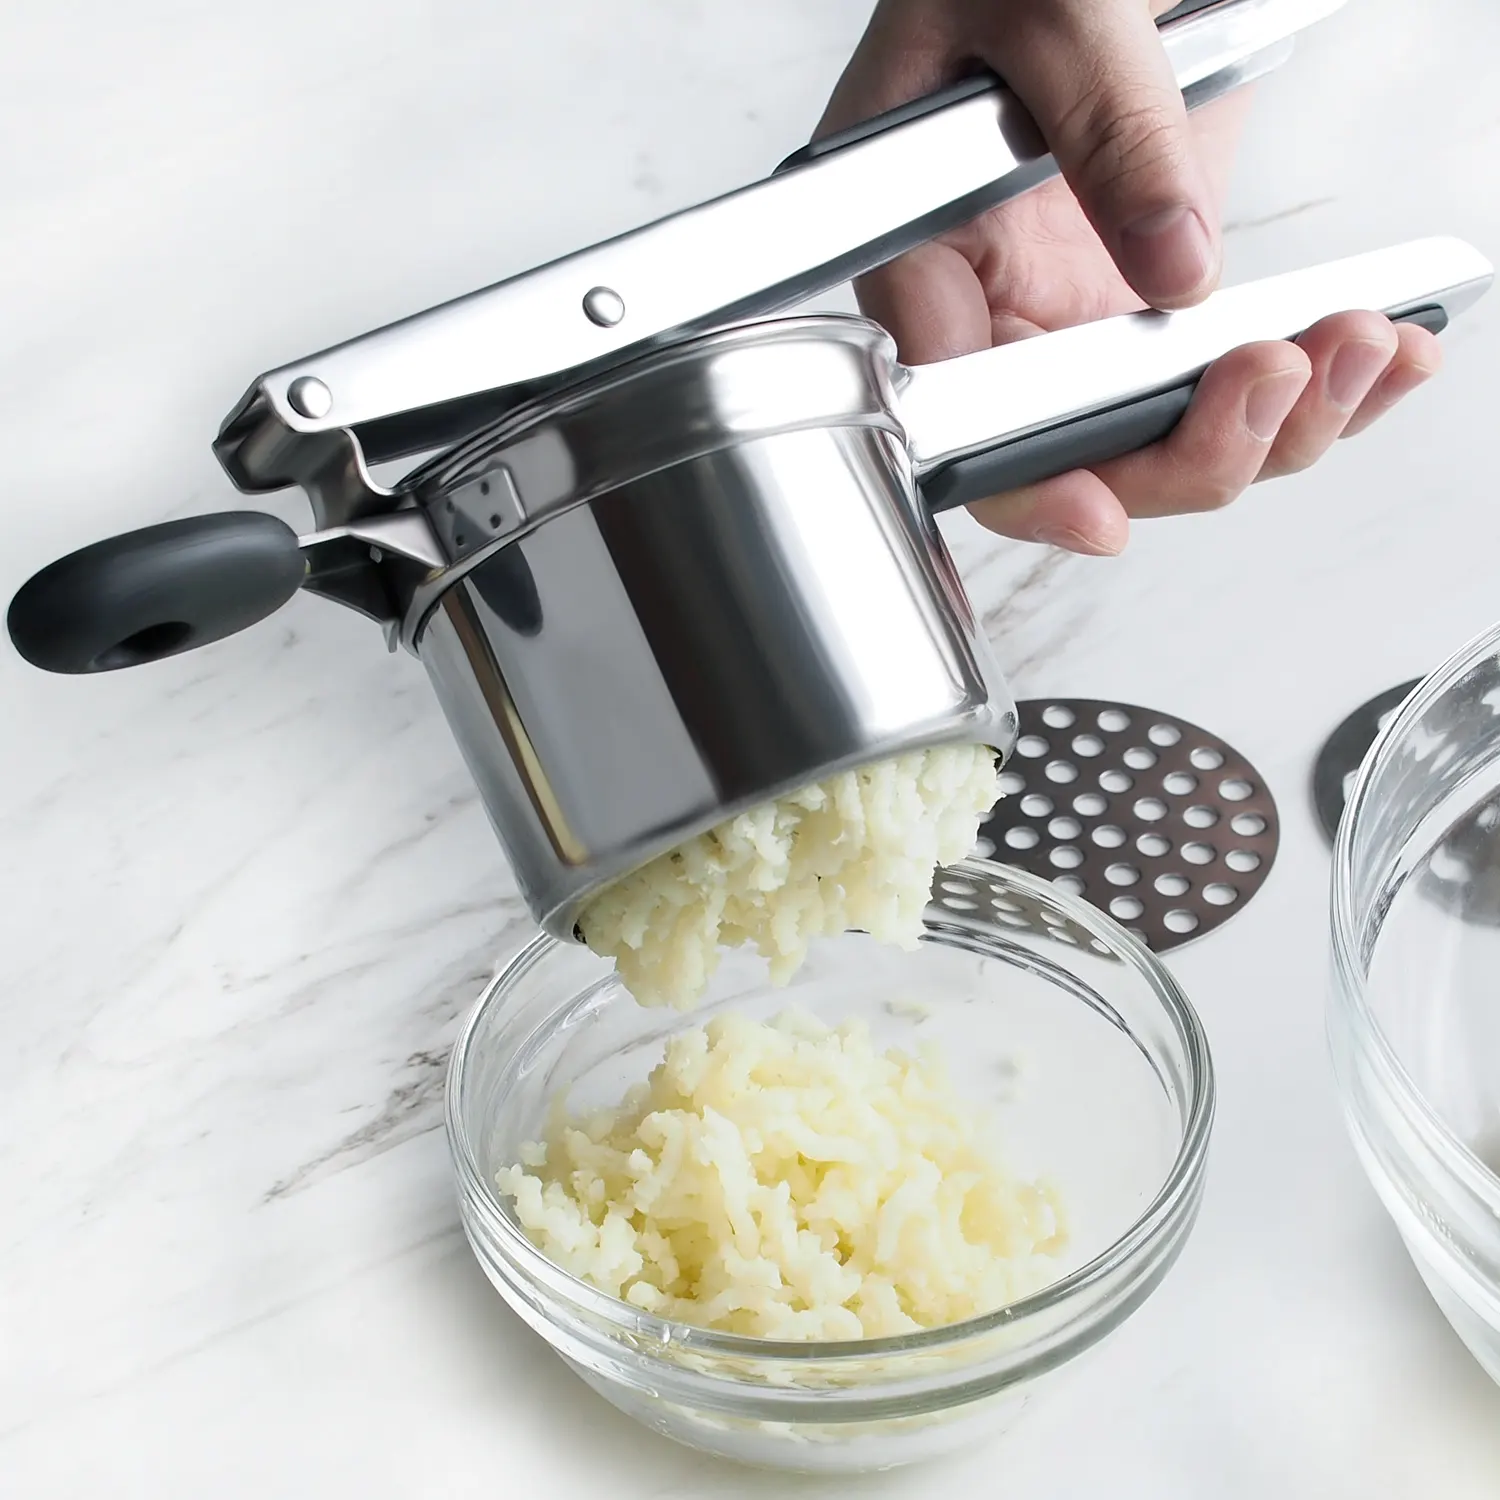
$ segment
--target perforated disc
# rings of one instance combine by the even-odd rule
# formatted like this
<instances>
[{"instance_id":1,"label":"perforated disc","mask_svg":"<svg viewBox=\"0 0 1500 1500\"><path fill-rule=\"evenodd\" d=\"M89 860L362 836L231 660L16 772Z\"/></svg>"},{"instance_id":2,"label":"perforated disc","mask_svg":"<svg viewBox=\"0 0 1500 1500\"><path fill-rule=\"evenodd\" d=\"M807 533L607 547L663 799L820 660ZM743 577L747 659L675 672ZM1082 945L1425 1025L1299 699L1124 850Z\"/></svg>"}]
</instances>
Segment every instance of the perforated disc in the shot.
<instances>
[{"instance_id":1,"label":"perforated disc","mask_svg":"<svg viewBox=\"0 0 1500 1500\"><path fill-rule=\"evenodd\" d=\"M1313 779L1313 796L1320 823L1327 838L1333 841L1357 771L1381 731L1423 679L1416 679L1389 689L1350 713L1323 745L1316 760Z\"/></svg>"},{"instance_id":2,"label":"perforated disc","mask_svg":"<svg viewBox=\"0 0 1500 1500\"><path fill-rule=\"evenodd\" d=\"M1169 951L1218 927L1245 906L1266 881L1280 842L1277 809L1263 779L1246 758L1219 738L1184 720L1138 706L1094 700L1045 698L1019 703L1021 737L1001 779L1005 795L981 829L981 854L1030 871L1106 910L1155 951Z\"/></svg>"},{"instance_id":3,"label":"perforated disc","mask_svg":"<svg viewBox=\"0 0 1500 1500\"><path fill-rule=\"evenodd\" d=\"M1416 874L1413 888L1454 917L1472 924L1500 927L1500 800L1493 796L1468 809L1448 830ZM1314 802L1327 839L1334 840L1355 776L1379 735L1424 679L1415 679L1387 690L1350 713L1324 744L1315 763L1313 782Z\"/></svg>"}]
</instances>

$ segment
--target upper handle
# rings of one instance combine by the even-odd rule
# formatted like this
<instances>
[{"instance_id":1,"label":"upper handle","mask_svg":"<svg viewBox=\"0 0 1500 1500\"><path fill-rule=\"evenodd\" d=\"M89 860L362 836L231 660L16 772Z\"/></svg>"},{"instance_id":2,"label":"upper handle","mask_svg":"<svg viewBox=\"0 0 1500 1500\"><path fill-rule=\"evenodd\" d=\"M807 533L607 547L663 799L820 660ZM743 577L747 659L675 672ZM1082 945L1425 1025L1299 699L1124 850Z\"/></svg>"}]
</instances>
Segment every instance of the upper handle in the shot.
<instances>
[{"instance_id":1,"label":"upper handle","mask_svg":"<svg viewBox=\"0 0 1500 1500\"><path fill-rule=\"evenodd\" d=\"M829 289L1034 186L1057 171L1027 113L997 80L974 81L815 145L768 179L261 376L226 420L214 448L233 483L247 493L301 484L324 528L393 507L393 495L372 480L368 465L452 443L519 398L711 326L774 314ZM1338 9L1344 0L1220 0L1163 26L1163 40L1177 81L1195 105L1279 63L1291 35Z\"/></svg>"},{"instance_id":2,"label":"upper handle","mask_svg":"<svg viewBox=\"0 0 1500 1500\"><path fill-rule=\"evenodd\" d=\"M1147 312L1123 315L899 373L900 412L928 508L937 512L1133 451L1168 434L1187 408L1199 378L1213 361L1244 343L1297 337L1325 316L1354 309L1378 310L1395 320L1417 321L1437 332L1488 290L1494 268L1481 253L1461 240L1434 237L1218 291L1198 307L1171 313Z\"/></svg>"}]
</instances>

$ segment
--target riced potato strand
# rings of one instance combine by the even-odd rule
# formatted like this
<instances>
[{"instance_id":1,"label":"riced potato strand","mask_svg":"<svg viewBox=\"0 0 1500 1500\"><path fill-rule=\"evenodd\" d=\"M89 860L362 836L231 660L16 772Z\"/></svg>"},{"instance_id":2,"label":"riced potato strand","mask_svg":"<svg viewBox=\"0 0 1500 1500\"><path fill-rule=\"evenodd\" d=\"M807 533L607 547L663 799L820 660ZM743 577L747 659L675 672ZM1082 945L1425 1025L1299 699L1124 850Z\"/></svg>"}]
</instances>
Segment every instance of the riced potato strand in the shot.
<instances>
[{"instance_id":1,"label":"riced potato strand","mask_svg":"<svg viewBox=\"0 0 1500 1500\"><path fill-rule=\"evenodd\" d=\"M885 942L911 949L918 939L935 869L969 855L980 823L1000 796L995 752L978 745L949 745L920 751L829 778L736 817L676 848L606 889L585 911L578 925L590 949L613 960L626 987L643 1004L689 1007L702 993L714 973L720 947L752 944L768 960L773 984L785 984L801 965L813 938L858 928Z\"/></svg>"}]
</instances>

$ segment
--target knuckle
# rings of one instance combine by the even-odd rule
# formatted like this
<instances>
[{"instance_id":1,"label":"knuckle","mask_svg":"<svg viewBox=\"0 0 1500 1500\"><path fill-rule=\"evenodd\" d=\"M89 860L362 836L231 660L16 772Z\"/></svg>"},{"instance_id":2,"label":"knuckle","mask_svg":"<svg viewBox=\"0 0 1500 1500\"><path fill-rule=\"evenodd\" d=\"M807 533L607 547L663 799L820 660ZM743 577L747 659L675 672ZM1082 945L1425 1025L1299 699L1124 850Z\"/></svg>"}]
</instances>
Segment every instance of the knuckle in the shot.
<instances>
[{"instance_id":1,"label":"knuckle","mask_svg":"<svg viewBox=\"0 0 1500 1500\"><path fill-rule=\"evenodd\" d=\"M1312 467L1322 455L1326 445L1312 438L1303 438L1285 431L1273 445L1261 472L1267 477L1279 477L1300 473Z\"/></svg>"},{"instance_id":2,"label":"knuckle","mask_svg":"<svg viewBox=\"0 0 1500 1500\"><path fill-rule=\"evenodd\" d=\"M1218 480L1209 475L1198 479L1187 493L1188 502L1185 508L1191 513L1208 513L1226 509L1239 498L1243 487L1238 481Z\"/></svg>"},{"instance_id":3,"label":"knuckle","mask_svg":"<svg viewBox=\"0 0 1500 1500\"><path fill-rule=\"evenodd\" d=\"M1149 86L1122 89L1117 83L1095 79L1089 84L1064 121L1063 136L1077 143L1076 168L1089 183L1113 184L1118 191L1168 172L1175 172L1186 165L1178 119L1166 101L1158 98Z\"/></svg>"}]
</instances>

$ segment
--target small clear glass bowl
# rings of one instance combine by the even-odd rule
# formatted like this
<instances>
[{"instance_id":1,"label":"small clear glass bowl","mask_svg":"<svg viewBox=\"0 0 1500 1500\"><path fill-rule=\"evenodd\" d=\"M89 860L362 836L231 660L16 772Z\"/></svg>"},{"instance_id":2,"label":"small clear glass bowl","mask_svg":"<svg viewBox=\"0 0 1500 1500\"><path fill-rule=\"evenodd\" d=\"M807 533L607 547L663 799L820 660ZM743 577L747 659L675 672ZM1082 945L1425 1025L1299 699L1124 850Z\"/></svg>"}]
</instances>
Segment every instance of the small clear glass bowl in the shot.
<instances>
[{"instance_id":1,"label":"small clear glass bowl","mask_svg":"<svg viewBox=\"0 0 1500 1500\"><path fill-rule=\"evenodd\" d=\"M1417 689L1385 728L1358 774L1336 838L1332 882L1332 978L1328 1022L1333 1059L1348 1127L1359 1157L1430 1291L1455 1329L1493 1379L1500 1383L1500 626L1461 650Z\"/></svg>"},{"instance_id":2,"label":"small clear glass bowl","mask_svg":"<svg viewBox=\"0 0 1500 1500\"><path fill-rule=\"evenodd\" d=\"M805 1471L856 1471L891 1467L954 1449L1004 1428L1046 1378L1095 1346L1145 1301L1175 1261L1197 1217L1215 1099L1210 1054L1200 1022L1170 973L1135 939L1095 909L1031 876L977 860L939 871L921 945L905 953L853 932L818 944L790 986L771 990L754 955L728 952L703 1003L689 1014L641 1009L619 985L610 966L581 947L538 938L486 990L452 1054L446 1117L466 1236L482 1268L509 1305L596 1391L637 1421L686 1445L744 1463ZM575 1109L614 1104L660 1060L667 1037L727 1008L764 1019L795 1005L834 1025L860 1016L883 1046L938 1042L963 1096L996 1116L1014 1169L1051 1180L1068 1216L1072 1248L1049 1287L992 1315L908 1336L836 1343L791 1343L720 1334L650 1316L561 1271L534 1248L494 1183L542 1131L551 1100L562 1090Z\"/></svg>"}]
</instances>

